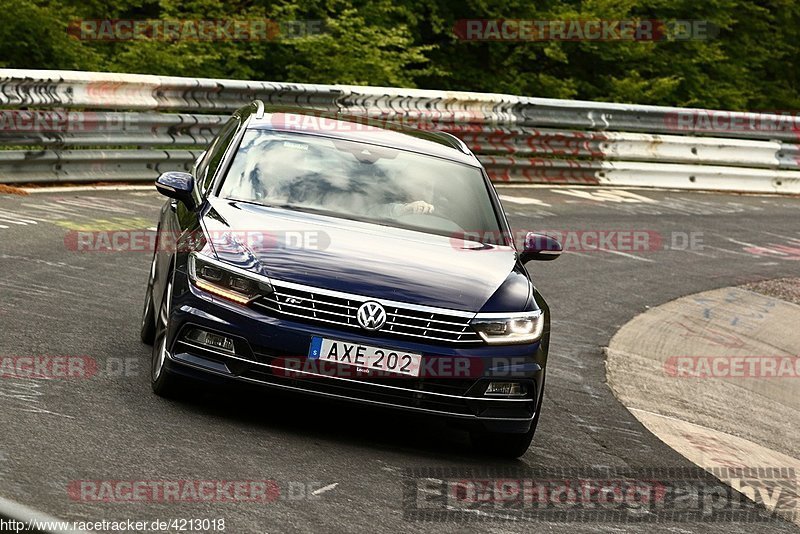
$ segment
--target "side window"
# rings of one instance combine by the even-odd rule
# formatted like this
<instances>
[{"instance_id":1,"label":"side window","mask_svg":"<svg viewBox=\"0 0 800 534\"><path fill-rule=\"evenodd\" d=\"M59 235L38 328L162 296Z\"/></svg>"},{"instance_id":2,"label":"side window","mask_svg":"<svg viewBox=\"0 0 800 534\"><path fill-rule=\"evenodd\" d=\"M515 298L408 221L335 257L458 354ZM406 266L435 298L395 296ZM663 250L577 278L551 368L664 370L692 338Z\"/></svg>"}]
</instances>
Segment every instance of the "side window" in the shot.
<instances>
[{"instance_id":1,"label":"side window","mask_svg":"<svg viewBox=\"0 0 800 534\"><path fill-rule=\"evenodd\" d=\"M237 118L232 118L225 124L217 137L212 142L209 146L203 158L198 164L195 170L196 181L201 184L202 193L205 194L210 186L214 176L227 149L236 132L239 122Z\"/></svg>"}]
</instances>

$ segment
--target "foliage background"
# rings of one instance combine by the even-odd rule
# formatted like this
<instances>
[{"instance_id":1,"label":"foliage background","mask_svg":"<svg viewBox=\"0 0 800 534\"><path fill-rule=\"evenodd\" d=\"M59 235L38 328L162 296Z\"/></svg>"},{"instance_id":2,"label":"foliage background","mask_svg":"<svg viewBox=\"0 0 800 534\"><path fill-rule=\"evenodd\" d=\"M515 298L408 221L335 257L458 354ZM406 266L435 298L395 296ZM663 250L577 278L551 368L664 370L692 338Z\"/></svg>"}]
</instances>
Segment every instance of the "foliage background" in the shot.
<instances>
[{"instance_id":1,"label":"foliage background","mask_svg":"<svg viewBox=\"0 0 800 534\"><path fill-rule=\"evenodd\" d=\"M785 0L237 0L116 0L112 3L96 0L0 0L0 67L85 70L318 83L363 84L506 93L520 95L743 110L790 110L798 108L800 2ZM456 20L465 18L581 19L703 19L719 28L719 35L709 40L644 42L461 42L452 31ZM327 30L324 34L288 40L235 42L163 41L99 42L81 41L67 34L67 25L74 19L227 19L322 20Z\"/></svg>"}]
</instances>

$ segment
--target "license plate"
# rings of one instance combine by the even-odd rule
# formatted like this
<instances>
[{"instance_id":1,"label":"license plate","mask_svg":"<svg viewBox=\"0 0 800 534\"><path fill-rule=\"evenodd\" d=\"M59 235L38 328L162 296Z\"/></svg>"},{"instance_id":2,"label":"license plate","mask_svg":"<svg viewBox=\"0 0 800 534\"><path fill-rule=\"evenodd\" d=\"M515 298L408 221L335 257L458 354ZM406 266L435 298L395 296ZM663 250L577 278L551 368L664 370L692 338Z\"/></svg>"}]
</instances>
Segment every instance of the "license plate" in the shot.
<instances>
[{"instance_id":1,"label":"license plate","mask_svg":"<svg viewBox=\"0 0 800 534\"><path fill-rule=\"evenodd\" d=\"M351 365L370 370L383 371L416 377L419 376L420 370L421 354L407 352L363 345L317 337L312 337L308 358L340 364Z\"/></svg>"}]
</instances>

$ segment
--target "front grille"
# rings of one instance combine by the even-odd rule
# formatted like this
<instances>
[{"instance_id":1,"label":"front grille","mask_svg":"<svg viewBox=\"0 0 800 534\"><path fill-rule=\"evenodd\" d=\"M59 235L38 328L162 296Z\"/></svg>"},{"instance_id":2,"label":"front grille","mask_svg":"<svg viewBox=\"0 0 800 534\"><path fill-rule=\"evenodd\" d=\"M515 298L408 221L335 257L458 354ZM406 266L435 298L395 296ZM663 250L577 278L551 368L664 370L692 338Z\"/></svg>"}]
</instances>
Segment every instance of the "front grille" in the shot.
<instances>
[{"instance_id":1,"label":"front grille","mask_svg":"<svg viewBox=\"0 0 800 534\"><path fill-rule=\"evenodd\" d=\"M309 287L273 281L274 293L256 300L254 304L275 314L293 317L312 322L327 323L360 330L357 319L357 310L362 303L373 299L360 296L341 294ZM424 307L390 303L382 302L387 313L387 322L375 335L394 337L413 338L423 339L429 341L451 343L478 343L482 339L469 325L472 314L454 311L449 313L444 310L430 310Z\"/></svg>"}]
</instances>

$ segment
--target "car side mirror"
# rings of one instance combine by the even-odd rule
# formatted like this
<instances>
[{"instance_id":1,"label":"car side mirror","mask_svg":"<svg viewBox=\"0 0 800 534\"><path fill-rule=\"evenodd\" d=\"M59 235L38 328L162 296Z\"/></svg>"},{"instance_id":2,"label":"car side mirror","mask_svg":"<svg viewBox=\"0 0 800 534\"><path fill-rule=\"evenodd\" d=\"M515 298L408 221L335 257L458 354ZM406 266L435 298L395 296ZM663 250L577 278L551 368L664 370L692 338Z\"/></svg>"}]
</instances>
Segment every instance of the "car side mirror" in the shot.
<instances>
[{"instance_id":1,"label":"car side mirror","mask_svg":"<svg viewBox=\"0 0 800 534\"><path fill-rule=\"evenodd\" d=\"M519 255L520 261L524 264L530 261L549 261L558 258L562 252L562 247L558 240L547 235L530 232L526 236L523 250Z\"/></svg>"},{"instance_id":2,"label":"car side mirror","mask_svg":"<svg viewBox=\"0 0 800 534\"><path fill-rule=\"evenodd\" d=\"M183 203L189 210L194 210L196 206L195 200L193 195L194 187L194 179L192 175L186 172L170 171L161 174L155 182L156 189L164 196L175 199Z\"/></svg>"}]
</instances>

